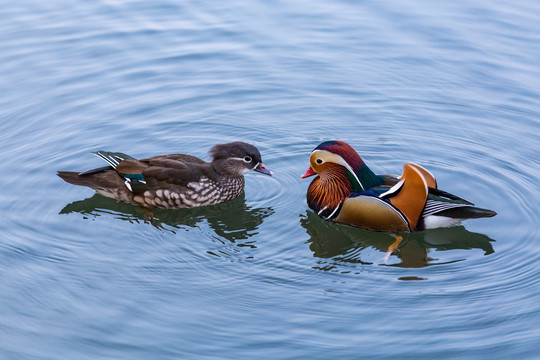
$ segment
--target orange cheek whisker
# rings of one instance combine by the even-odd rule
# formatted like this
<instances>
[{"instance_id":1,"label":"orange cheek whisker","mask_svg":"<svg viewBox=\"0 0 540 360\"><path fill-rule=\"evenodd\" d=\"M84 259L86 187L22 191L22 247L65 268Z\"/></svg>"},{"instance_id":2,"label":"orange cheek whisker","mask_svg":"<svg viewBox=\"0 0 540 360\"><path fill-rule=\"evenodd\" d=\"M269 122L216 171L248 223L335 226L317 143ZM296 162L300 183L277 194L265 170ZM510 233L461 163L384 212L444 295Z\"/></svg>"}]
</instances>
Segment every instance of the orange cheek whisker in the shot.
<instances>
[{"instance_id":1,"label":"orange cheek whisker","mask_svg":"<svg viewBox=\"0 0 540 360\"><path fill-rule=\"evenodd\" d=\"M326 207L331 208L335 208L352 193L352 186L347 177L345 169L338 165L328 164L318 177L312 182L308 190L308 201L314 201L318 207L322 208Z\"/></svg>"}]
</instances>

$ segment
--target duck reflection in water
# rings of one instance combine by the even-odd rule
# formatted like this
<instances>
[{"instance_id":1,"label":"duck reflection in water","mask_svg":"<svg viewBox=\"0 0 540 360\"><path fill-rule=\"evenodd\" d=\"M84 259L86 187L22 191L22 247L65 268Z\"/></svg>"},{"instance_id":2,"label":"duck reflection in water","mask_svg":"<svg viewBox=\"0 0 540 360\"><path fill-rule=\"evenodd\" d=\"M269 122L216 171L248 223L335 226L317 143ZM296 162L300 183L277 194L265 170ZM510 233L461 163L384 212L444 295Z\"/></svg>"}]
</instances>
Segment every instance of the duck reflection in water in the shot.
<instances>
[{"instance_id":1,"label":"duck reflection in water","mask_svg":"<svg viewBox=\"0 0 540 360\"><path fill-rule=\"evenodd\" d=\"M152 209L150 215L148 210L108 198L96 193L92 197L82 200L73 202L67 205L61 210L59 214L80 213L86 218L94 218L105 215L121 220L138 223L147 222L161 230L174 232L178 229L192 228L197 227L200 223L205 222L215 231L216 235L224 238L233 243L248 239L257 232L264 219L275 212L271 207L259 208L253 208L246 205L244 194L236 198L223 203L211 206L176 210ZM255 246L245 241L241 246Z\"/></svg>"},{"instance_id":2,"label":"duck reflection in water","mask_svg":"<svg viewBox=\"0 0 540 360\"><path fill-rule=\"evenodd\" d=\"M456 249L468 250L473 249L480 249L487 255L494 252L491 242L495 241L485 235L468 231L462 226L458 226L428 230L418 232L393 234L384 232L375 232L345 225L331 223L322 219L311 211L307 211L301 218L300 222L310 237L308 241L314 256L323 259L331 259L331 263L319 268L323 270L333 270L337 264L350 264L354 263L369 264L379 263L383 265L412 268L418 268L442 263L428 256L431 249L441 251ZM381 260L371 260L368 249L375 249L380 256L375 256ZM400 260L396 263L389 261L394 255ZM402 237L401 242L396 242L396 238ZM463 259L449 261L452 262L459 261Z\"/></svg>"}]
</instances>

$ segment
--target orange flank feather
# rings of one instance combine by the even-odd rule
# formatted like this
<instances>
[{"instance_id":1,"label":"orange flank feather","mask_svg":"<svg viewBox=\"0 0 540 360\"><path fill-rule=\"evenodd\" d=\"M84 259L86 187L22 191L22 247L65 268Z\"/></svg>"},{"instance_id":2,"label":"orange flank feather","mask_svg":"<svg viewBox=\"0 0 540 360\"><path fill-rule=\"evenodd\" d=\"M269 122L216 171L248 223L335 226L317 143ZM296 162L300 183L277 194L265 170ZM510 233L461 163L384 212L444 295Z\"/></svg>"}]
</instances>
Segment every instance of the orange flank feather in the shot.
<instances>
[{"instance_id":1,"label":"orange flank feather","mask_svg":"<svg viewBox=\"0 0 540 360\"><path fill-rule=\"evenodd\" d=\"M408 221L410 229L414 231L427 200L428 192L427 182L423 175L423 172L430 174L426 171L424 169L412 164L404 164L404 170L400 182L403 182L400 190L398 194L390 198L390 203L398 209L404 214ZM419 168L423 170L422 172Z\"/></svg>"},{"instance_id":2,"label":"orange flank feather","mask_svg":"<svg viewBox=\"0 0 540 360\"><path fill-rule=\"evenodd\" d=\"M428 171L422 167L418 165L409 163L411 164L406 164L413 167L414 167L423 177L426 182L426 184L428 187L437 189L437 183L435 177Z\"/></svg>"}]
</instances>

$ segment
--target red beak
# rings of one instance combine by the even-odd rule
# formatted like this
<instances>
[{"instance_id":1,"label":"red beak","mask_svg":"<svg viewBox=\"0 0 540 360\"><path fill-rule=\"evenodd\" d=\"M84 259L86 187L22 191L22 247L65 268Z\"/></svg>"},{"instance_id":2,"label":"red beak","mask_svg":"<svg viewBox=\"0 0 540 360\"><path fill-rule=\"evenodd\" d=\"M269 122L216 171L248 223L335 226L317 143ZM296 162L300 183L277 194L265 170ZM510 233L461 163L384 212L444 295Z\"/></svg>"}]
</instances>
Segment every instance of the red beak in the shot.
<instances>
[{"instance_id":1,"label":"red beak","mask_svg":"<svg viewBox=\"0 0 540 360\"><path fill-rule=\"evenodd\" d=\"M317 175L314 170L310 167L301 177L301 179L302 179L312 176Z\"/></svg>"}]
</instances>

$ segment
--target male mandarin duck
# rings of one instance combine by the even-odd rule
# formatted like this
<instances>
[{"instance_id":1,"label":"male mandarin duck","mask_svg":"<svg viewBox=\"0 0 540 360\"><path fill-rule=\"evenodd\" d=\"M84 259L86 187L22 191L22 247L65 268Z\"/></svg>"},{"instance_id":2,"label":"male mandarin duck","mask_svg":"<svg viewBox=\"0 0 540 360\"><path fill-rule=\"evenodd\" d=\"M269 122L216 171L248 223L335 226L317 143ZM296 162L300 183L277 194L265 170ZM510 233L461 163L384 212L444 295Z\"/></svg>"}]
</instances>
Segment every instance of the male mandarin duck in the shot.
<instances>
[{"instance_id":1,"label":"male mandarin duck","mask_svg":"<svg viewBox=\"0 0 540 360\"><path fill-rule=\"evenodd\" d=\"M82 172L59 171L57 175L67 182L75 185L86 186L105 196L145 207L171 209L190 208L217 204L234 198L240 195L244 188L244 174L251 170L272 176L272 172L263 164L260 153L255 146L242 142L214 145L209 152L213 159L209 163L191 155L179 154L161 155L139 160L122 153L114 152L98 151L94 153L109 163L108 166Z\"/></svg>"},{"instance_id":2,"label":"male mandarin duck","mask_svg":"<svg viewBox=\"0 0 540 360\"><path fill-rule=\"evenodd\" d=\"M307 192L307 205L324 219L378 231L414 231L454 225L465 219L488 217L496 215L494 211L474 207L472 203L457 196L438 189L436 180L430 172L415 164L405 164L402 175L398 177L390 175L376 175L364 162L354 149L343 141L326 141L317 146L310 155L310 166L301 178L318 175L311 183Z\"/></svg>"}]
</instances>

